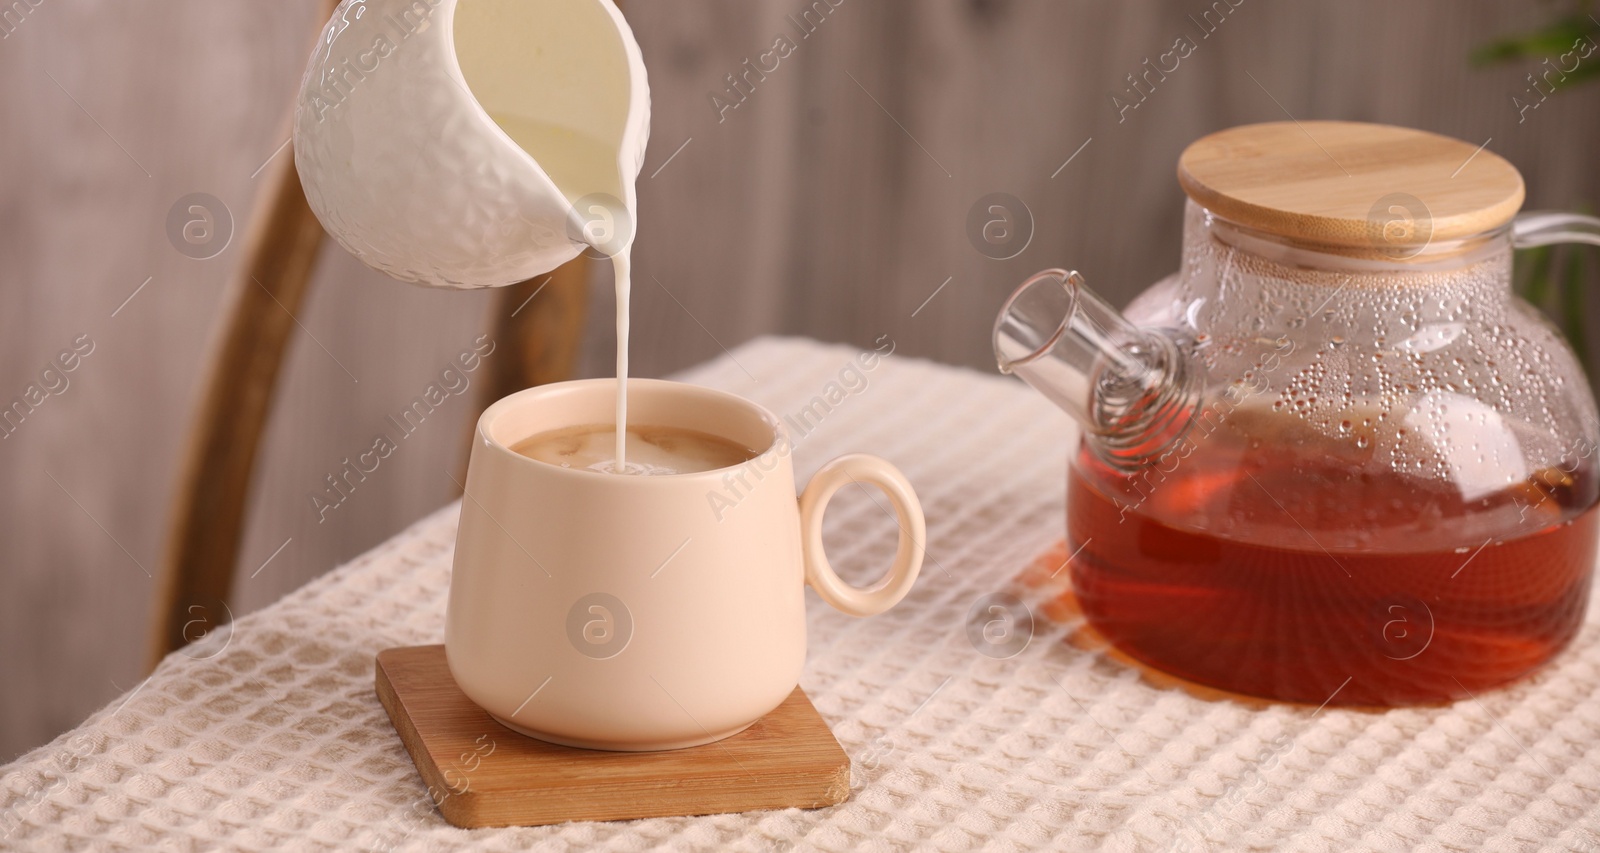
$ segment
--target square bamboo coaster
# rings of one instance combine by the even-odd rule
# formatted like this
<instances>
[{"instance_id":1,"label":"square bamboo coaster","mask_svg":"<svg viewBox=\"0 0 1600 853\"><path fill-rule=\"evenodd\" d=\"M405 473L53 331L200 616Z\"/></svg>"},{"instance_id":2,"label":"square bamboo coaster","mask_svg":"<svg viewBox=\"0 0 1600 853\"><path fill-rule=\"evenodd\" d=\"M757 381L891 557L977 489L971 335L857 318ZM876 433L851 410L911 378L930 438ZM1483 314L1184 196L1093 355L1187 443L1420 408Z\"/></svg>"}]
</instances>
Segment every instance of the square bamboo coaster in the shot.
<instances>
[{"instance_id":1,"label":"square bamboo coaster","mask_svg":"<svg viewBox=\"0 0 1600 853\"><path fill-rule=\"evenodd\" d=\"M548 824L576 820L617 820L790 808L818 808L843 802L849 794L850 760L804 693L797 687L779 707L738 735L703 746L660 752L632 753L579 749L546 743L504 728L458 689L449 671L443 645L387 649L376 658L376 691L444 818L462 828Z\"/></svg>"}]
</instances>

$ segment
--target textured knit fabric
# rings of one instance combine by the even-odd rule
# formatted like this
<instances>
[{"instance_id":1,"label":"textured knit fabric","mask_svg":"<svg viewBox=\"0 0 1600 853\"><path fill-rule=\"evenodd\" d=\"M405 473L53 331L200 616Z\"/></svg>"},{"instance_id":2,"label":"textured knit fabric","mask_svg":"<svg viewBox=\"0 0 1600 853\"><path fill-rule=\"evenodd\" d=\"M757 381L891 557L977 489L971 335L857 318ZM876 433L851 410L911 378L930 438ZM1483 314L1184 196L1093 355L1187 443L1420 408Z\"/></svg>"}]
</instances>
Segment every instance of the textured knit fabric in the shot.
<instances>
[{"instance_id":1,"label":"textured knit fabric","mask_svg":"<svg viewBox=\"0 0 1600 853\"><path fill-rule=\"evenodd\" d=\"M802 684L854 762L851 798L832 808L472 831L453 828L438 816L373 690L373 656L386 647L441 642L458 508L446 506L378 548L236 624L224 647L174 654L144 683L70 732L0 770L0 848L27 850L766 850L1187 849L1600 851L1600 636L1592 617L1573 645L1533 679L1447 707L1368 712L1221 699L1153 678L1073 639L1080 631L1068 609L1052 606L1049 567L1061 560L1064 460L1074 436L1065 418L1017 382L892 355L866 371L855 348L763 338L681 377L742 393L786 417L832 391L836 404L796 442L796 470L802 480L834 454L857 450L882 454L903 468L921 494L928 520L929 559L905 602L879 618L853 619L808 596L810 647ZM878 495L851 488L830 507L825 534L834 566L855 583L871 579L888 563L897 531ZM1009 659L980 654L968 633L969 609L991 593L1011 593L1034 604L1032 641Z\"/></svg>"}]
</instances>

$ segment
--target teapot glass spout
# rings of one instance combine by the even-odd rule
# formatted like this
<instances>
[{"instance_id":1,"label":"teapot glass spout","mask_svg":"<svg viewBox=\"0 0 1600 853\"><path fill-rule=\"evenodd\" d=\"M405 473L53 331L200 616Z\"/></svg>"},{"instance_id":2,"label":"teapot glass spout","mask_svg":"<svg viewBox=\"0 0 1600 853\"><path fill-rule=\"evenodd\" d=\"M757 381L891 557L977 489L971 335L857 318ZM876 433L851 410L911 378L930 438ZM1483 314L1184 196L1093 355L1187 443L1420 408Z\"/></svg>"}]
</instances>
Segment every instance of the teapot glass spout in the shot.
<instances>
[{"instance_id":1,"label":"teapot glass spout","mask_svg":"<svg viewBox=\"0 0 1600 853\"><path fill-rule=\"evenodd\" d=\"M1193 417L1200 392L1199 371L1178 341L1164 332L1137 328L1089 289L1080 273L1050 268L1025 280L1003 305L994 325L993 342L999 370L1020 377L1080 423L1091 446L1103 460L1119 468L1134 469L1163 454L1184 435Z\"/></svg>"}]
</instances>

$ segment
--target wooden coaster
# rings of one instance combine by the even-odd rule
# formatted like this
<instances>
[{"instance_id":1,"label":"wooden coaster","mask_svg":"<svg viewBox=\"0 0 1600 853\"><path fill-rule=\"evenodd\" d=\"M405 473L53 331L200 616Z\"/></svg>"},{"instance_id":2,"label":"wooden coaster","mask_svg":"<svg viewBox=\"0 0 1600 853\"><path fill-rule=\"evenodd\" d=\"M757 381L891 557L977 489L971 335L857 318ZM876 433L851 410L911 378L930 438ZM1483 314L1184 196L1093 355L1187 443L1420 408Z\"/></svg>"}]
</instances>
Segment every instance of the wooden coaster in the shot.
<instances>
[{"instance_id":1,"label":"wooden coaster","mask_svg":"<svg viewBox=\"0 0 1600 853\"><path fill-rule=\"evenodd\" d=\"M550 744L506 729L460 692L449 671L443 645L386 649L376 657L376 691L442 815L453 825L465 828L549 824L575 820L617 820L790 808L818 808L844 802L849 792L850 760L804 693L797 687L779 707L741 733L708 745L672 751L633 753L586 750Z\"/></svg>"}]
</instances>

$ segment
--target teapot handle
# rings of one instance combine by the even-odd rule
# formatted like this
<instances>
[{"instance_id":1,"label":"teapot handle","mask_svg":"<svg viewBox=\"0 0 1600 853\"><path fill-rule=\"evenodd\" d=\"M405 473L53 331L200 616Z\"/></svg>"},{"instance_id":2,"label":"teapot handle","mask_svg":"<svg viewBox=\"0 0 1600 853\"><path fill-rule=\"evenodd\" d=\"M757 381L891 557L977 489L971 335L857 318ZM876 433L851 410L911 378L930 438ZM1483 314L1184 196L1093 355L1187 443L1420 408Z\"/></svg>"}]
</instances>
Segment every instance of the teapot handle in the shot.
<instances>
[{"instance_id":1,"label":"teapot handle","mask_svg":"<svg viewBox=\"0 0 1600 853\"><path fill-rule=\"evenodd\" d=\"M1600 218L1579 214L1556 211L1532 211L1519 214L1513 220L1511 228L1511 240L1515 248L1529 248L1561 243L1584 243L1600 246Z\"/></svg>"}]
</instances>

